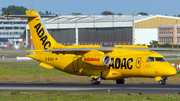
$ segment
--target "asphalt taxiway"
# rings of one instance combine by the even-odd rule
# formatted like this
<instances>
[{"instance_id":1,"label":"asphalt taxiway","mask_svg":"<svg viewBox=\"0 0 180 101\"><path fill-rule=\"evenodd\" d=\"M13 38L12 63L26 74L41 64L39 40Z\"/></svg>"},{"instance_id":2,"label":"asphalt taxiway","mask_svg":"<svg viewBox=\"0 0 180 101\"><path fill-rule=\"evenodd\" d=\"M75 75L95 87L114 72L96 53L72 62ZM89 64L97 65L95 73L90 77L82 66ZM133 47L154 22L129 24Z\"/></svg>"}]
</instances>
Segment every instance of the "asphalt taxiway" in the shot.
<instances>
[{"instance_id":1,"label":"asphalt taxiway","mask_svg":"<svg viewBox=\"0 0 180 101\"><path fill-rule=\"evenodd\" d=\"M57 91L74 92L82 92L99 93L107 93L109 89L110 93L142 93L161 94L179 94L180 90L180 84L168 84L164 85L154 84L127 84L119 85L111 83L103 83L99 85L93 85L90 83L13 83L15 82L7 83L2 83L4 82L0 83L0 90L5 91L12 91L16 90L21 91Z\"/></svg>"}]
</instances>

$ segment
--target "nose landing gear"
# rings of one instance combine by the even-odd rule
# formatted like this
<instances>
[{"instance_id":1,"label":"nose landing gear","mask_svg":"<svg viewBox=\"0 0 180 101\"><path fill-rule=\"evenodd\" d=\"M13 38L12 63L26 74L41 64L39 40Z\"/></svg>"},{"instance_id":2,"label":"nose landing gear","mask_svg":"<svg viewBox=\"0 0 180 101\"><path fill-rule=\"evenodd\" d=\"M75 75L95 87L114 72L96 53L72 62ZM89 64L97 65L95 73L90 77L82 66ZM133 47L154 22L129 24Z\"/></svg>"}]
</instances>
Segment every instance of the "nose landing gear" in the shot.
<instances>
[{"instance_id":1,"label":"nose landing gear","mask_svg":"<svg viewBox=\"0 0 180 101\"><path fill-rule=\"evenodd\" d=\"M164 80L160 80L159 83L161 85L165 85L166 83L166 81Z\"/></svg>"},{"instance_id":2,"label":"nose landing gear","mask_svg":"<svg viewBox=\"0 0 180 101\"><path fill-rule=\"evenodd\" d=\"M166 83L167 78L163 78L163 76L159 82L160 85L165 85Z\"/></svg>"}]
</instances>

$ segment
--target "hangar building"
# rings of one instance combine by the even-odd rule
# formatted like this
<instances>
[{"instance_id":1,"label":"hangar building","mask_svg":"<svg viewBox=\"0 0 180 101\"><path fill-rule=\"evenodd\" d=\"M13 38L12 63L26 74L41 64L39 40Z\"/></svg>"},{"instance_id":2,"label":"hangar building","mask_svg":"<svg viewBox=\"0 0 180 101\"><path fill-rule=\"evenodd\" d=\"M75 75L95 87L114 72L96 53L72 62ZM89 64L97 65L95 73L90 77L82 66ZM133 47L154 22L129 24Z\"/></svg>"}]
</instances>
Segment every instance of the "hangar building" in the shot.
<instances>
[{"instance_id":1,"label":"hangar building","mask_svg":"<svg viewBox=\"0 0 180 101\"><path fill-rule=\"evenodd\" d=\"M180 23L180 19L179 17L175 17L158 15L154 15L144 16L138 15L134 16L130 15L107 15L109 16L101 15L76 15L78 16L72 15L64 15L60 16L51 18L43 18L43 20L50 34L54 37L57 42L66 45L71 45L76 44L83 45L94 44L98 44L104 47L111 47L117 44L130 45L130 44L144 44L148 45L151 40L158 40L158 26L162 24L171 24ZM28 47L30 47L31 40L30 37L29 31L27 31L27 39L26 37ZM28 25L26 26L27 30L29 29ZM134 32L133 30L134 27ZM133 42L135 39L134 43Z\"/></svg>"},{"instance_id":2,"label":"hangar building","mask_svg":"<svg viewBox=\"0 0 180 101\"><path fill-rule=\"evenodd\" d=\"M180 17L167 16L159 15L153 15L155 16L150 16L146 18L137 20L135 20L135 38L136 40L135 44L147 44L145 45L149 44L149 42L153 40L158 41L158 26L166 24L180 24Z\"/></svg>"}]
</instances>

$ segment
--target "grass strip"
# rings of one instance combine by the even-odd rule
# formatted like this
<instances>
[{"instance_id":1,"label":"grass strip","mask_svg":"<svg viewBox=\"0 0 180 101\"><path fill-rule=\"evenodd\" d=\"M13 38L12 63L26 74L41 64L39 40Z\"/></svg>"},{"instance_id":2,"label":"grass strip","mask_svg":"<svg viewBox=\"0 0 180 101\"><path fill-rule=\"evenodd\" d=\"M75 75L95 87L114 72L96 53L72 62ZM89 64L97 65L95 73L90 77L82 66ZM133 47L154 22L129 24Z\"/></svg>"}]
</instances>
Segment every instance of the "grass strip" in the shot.
<instances>
[{"instance_id":1,"label":"grass strip","mask_svg":"<svg viewBox=\"0 0 180 101\"><path fill-rule=\"evenodd\" d=\"M130 95L123 93L106 93L108 92L100 93L76 93L62 92L58 91L40 92L30 92L12 91L9 92L5 91L1 91L0 94L0 100L3 101L179 101L180 97L180 95L178 94L141 94L143 95L136 94L130 94Z\"/></svg>"},{"instance_id":2,"label":"grass strip","mask_svg":"<svg viewBox=\"0 0 180 101\"><path fill-rule=\"evenodd\" d=\"M38 66L39 62L14 62L10 63L0 63L0 82L90 82L91 79L89 77L85 76L79 76L63 72L56 69L47 69L43 67ZM155 81L154 78L127 78L125 82L126 83L159 83ZM170 77L168 77L167 83L176 83L180 84L180 73L179 73L174 76ZM102 80L102 83L106 82L107 83L115 83L115 81L113 80ZM180 61L178 60L169 60L172 62L176 64Z\"/></svg>"},{"instance_id":3,"label":"grass strip","mask_svg":"<svg viewBox=\"0 0 180 101\"><path fill-rule=\"evenodd\" d=\"M0 76L4 75L5 76L12 75L10 74L14 75L27 76L42 76L46 75L57 76L70 75L72 74L65 73L53 68L54 69L49 69L39 66L38 67L39 62L15 62L13 63L0 63Z\"/></svg>"}]
</instances>

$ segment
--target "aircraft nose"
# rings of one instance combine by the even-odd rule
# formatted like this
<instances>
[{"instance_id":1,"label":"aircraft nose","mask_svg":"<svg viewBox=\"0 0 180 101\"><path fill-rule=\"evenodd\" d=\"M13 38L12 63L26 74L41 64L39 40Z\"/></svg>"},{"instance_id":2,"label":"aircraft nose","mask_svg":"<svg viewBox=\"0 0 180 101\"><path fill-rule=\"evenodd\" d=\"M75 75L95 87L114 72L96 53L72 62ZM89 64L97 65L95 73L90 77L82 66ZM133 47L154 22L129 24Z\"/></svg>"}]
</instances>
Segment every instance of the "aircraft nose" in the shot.
<instances>
[{"instance_id":1,"label":"aircraft nose","mask_svg":"<svg viewBox=\"0 0 180 101\"><path fill-rule=\"evenodd\" d=\"M173 67L172 67L168 69L168 73L171 77L172 76L176 74L177 74L177 72L175 68Z\"/></svg>"}]
</instances>

